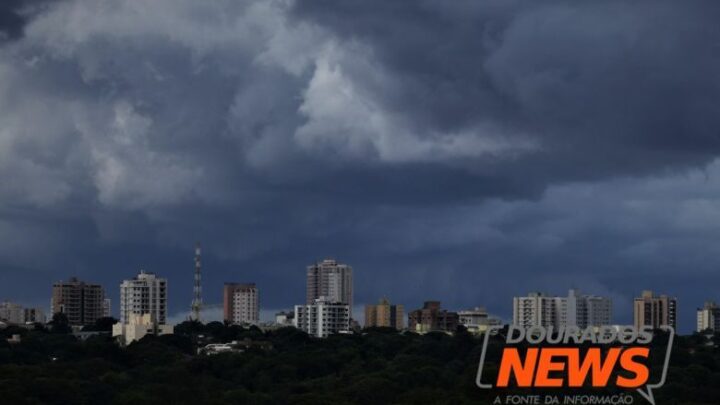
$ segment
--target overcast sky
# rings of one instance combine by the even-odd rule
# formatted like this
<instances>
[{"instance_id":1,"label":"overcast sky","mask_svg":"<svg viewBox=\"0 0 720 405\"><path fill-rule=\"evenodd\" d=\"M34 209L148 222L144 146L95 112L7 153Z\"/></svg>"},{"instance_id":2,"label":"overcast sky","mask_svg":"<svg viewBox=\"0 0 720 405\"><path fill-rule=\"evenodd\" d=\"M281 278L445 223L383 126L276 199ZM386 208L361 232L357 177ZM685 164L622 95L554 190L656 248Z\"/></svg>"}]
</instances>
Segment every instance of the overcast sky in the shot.
<instances>
[{"instance_id":1,"label":"overcast sky","mask_svg":"<svg viewBox=\"0 0 720 405\"><path fill-rule=\"evenodd\" d=\"M503 318L511 317L512 297L535 290L562 295L569 287L614 298L616 323L632 322L631 299L647 288L679 297L681 331L694 328L696 306L720 296L720 5L717 1L385 1L87 0L41 1L13 0L0 2L0 298L48 307L52 282L74 276L104 284L117 305L118 283L144 269L169 278L171 313L188 310L192 297L193 244L198 239L204 246L205 302L219 303L224 281L253 281L258 283L263 310L283 309L304 301L305 265L329 256L354 266L355 303L370 303L385 295L410 310L433 298L452 310L482 305Z\"/></svg>"}]
</instances>

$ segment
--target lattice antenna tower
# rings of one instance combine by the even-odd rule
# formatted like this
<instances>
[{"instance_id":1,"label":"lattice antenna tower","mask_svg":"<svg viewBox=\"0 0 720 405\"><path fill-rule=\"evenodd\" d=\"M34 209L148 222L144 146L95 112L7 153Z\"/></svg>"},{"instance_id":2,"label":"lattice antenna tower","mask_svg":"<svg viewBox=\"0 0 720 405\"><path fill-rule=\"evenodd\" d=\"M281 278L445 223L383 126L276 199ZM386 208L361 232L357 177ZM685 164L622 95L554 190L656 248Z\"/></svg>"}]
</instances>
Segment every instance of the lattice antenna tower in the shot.
<instances>
[{"instance_id":1,"label":"lattice antenna tower","mask_svg":"<svg viewBox=\"0 0 720 405\"><path fill-rule=\"evenodd\" d=\"M191 306L191 319L196 321L200 321L200 314L203 306L202 301L201 271L202 266L201 261L201 247L199 243L195 243L195 256L194 261L195 265L194 274L194 283L193 294L194 292L193 300Z\"/></svg>"}]
</instances>

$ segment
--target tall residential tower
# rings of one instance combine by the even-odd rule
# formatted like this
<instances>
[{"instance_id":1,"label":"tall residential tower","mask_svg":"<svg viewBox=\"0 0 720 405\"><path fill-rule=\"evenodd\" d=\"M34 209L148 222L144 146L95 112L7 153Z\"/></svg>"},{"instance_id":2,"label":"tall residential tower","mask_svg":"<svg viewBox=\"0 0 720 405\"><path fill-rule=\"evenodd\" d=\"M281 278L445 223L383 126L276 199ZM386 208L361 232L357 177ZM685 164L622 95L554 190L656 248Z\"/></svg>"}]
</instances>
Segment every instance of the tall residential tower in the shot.
<instances>
[{"instance_id":1,"label":"tall residential tower","mask_svg":"<svg viewBox=\"0 0 720 405\"><path fill-rule=\"evenodd\" d=\"M634 327L639 328L645 326L649 326L653 328L658 328L662 326L666 326L677 327L677 299L666 295L655 296L652 291L643 291L641 296L634 299Z\"/></svg>"},{"instance_id":2,"label":"tall residential tower","mask_svg":"<svg viewBox=\"0 0 720 405\"><path fill-rule=\"evenodd\" d=\"M254 283L225 283L224 288L223 300L224 320L229 323L240 324L248 323L255 324L259 322L259 304L258 289Z\"/></svg>"},{"instance_id":3,"label":"tall residential tower","mask_svg":"<svg viewBox=\"0 0 720 405\"><path fill-rule=\"evenodd\" d=\"M326 259L319 263L316 263L307 267L306 305L310 305L314 304L316 300L322 297L326 300L333 302L347 304L351 311L353 303L352 278L352 267L348 265L338 263L334 260L330 259ZM352 312L349 313L352 319Z\"/></svg>"},{"instance_id":4,"label":"tall residential tower","mask_svg":"<svg viewBox=\"0 0 720 405\"><path fill-rule=\"evenodd\" d=\"M113 336L119 337L123 345L138 340L149 333L158 335L163 334L169 334L173 333L173 327L167 324L167 280L141 270L135 278L123 281L120 286L120 321L113 326Z\"/></svg>"},{"instance_id":5,"label":"tall residential tower","mask_svg":"<svg viewBox=\"0 0 720 405\"><path fill-rule=\"evenodd\" d=\"M105 292L101 285L81 281L72 276L69 281L65 282L61 281L54 284L52 293L51 308L51 314L63 313L67 318L70 325L78 326L94 324L96 321L104 316L104 306Z\"/></svg>"}]
</instances>

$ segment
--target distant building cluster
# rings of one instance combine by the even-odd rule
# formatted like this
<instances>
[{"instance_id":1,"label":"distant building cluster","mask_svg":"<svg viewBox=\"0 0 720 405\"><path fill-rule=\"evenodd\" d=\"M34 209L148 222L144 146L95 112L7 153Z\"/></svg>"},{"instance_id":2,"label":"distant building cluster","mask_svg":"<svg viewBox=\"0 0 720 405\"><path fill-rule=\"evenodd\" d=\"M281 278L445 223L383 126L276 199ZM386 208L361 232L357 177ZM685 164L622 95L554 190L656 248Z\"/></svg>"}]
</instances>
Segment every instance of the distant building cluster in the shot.
<instances>
[{"instance_id":1,"label":"distant building cluster","mask_svg":"<svg viewBox=\"0 0 720 405\"><path fill-rule=\"evenodd\" d=\"M608 298L590 295L582 295L576 290L570 290L567 297L547 296L540 293L531 293L526 296L513 298L513 325L528 328L533 326L574 327L583 328L610 325L612 317L612 301Z\"/></svg>"},{"instance_id":2,"label":"distant building cluster","mask_svg":"<svg viewBox=\"0 0 720 405\"><path fill-rule=\"evenodd\" d=\"M32 307L30 308L25 308L19 304L5 301L5 302L0 303L0 321L13 324L46 323L46 318L44 312L41 308Z\"/></svg>"},{"instance_id":3,"label":"distant building cluster","mask_svg":"<svg viewBox=\"0 0 720 405\"><path fill-rule=\"evenodd\" d=\"M292 310L277 313L273 323L260 323L259 288L252 282L225 282L223 288L223 319L227 324L256 325L264 328L295 327L315 337L322 338L339 333L349 333L360 328L353 315L353 267L329 258L306 266L306 299L304 304L295 305ZM574 327L582 329L613 325L613 303L609 297L584 294L572 288L565 297L534 292L512 298L512 324L524 328L539 326L559 328ZM492 327L502 326L503 320L491 315L483 306L453 312L442 307L440 301L427 300L420 308L406 312L405 307L383 296L376 304L366 304L364 310L364 326L389 328L418 333L439 332L452 333L462 327L470 333L482 334ZM142 270L135 276L120 283L119 321L113 325L112 334L122 344L128 344L149 334L160 335L173 333L173 327L168 321L168 283L166 279ZM52 284L51 315L63 314L76 335L84 337L90 332L81 332L82 327L95 324L99 319L112 316L112 304L101 285L73 278ZM633 302L633 322L635 327L659 328L666 326L677 327L678 302L676 298L666 295L657 295L651 291L643 291ZM1 302L0 307L0 325L44 323L48 321L42 309L37 307L24 307L14 302ZM720 332L720 306L710 300L697 310L697 332ZM201 266L199 244L196 248L194 282L191 320L198 320L202 303L200 279ZM207 347L207 352L237 350L238 345L228 346Z\"/></svg>"}]
</instances>

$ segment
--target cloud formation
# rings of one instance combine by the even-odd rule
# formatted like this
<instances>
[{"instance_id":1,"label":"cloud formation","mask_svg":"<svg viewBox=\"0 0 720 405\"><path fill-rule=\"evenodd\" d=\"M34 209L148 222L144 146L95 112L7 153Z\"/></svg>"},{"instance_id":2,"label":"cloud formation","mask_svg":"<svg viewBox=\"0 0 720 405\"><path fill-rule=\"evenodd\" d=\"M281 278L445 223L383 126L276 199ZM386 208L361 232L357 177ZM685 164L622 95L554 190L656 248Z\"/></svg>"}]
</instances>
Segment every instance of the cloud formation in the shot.
<instances>
[{"instance_id":1,"label":"cloud formation","mask_svg":"<svg viewBox=\"0 0 720 405\"><path fill-rule=\"evenodd\" d=\"M9 2L0 7L0 230L0 297L46 303L50 282L75 274L106 283L114 296L117 283L142 267L170 277L173 310L180 313L190 302L193 241L202 239L208 252L207 299L218 301L222 281L258 281L266 308L288 307L303 300L304 265L330 255L356 266L356 302L375 301L383 293L411 308L424 299L442 299L451 307L484 305L507 317L510 296L541 288L557 294L572 285L615 297L620 320L629 313L629 299L641 289L651 286L699 306L696 290L713 299L707 281L720 261L713 252L719 192L717 188L720 116L720 7L713 2L627 1L589 2L464 1L450 2L289 1L109 1L69 0L54 2ZM692 313L685 312L684 326L692 325ZM48 286L47 291L29 289L35 283Z\"/></svg>"}]
</instances>

